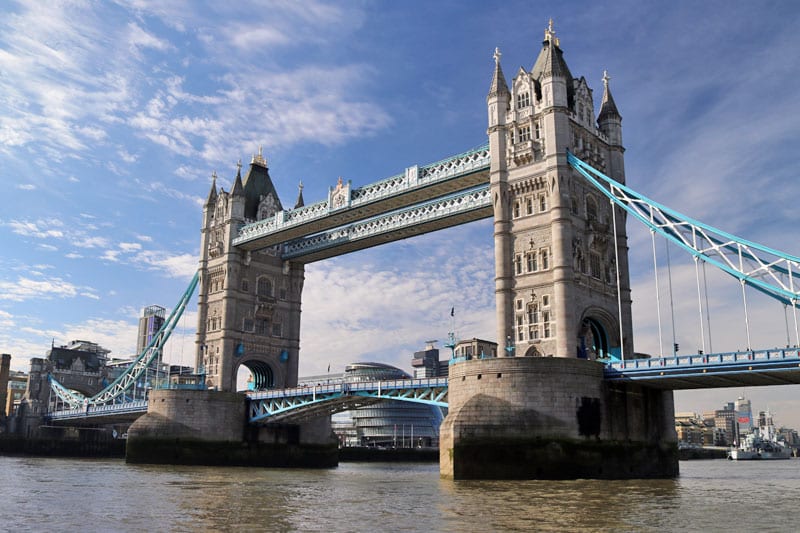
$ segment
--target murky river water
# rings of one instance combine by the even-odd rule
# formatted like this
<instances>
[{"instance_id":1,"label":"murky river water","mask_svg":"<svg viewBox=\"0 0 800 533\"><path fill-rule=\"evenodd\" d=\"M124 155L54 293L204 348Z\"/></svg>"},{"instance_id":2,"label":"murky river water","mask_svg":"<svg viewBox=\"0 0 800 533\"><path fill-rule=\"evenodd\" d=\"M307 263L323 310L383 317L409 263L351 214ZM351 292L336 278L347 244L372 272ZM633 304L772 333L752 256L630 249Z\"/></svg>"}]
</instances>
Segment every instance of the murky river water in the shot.
<instances>
[{"instance_id":1,"label":"murky river water","mask_svg":"<svg viewBox=\"0 0 800 533\"><path fill-rule=\"evenodd\" d=\"M770 462L730 462L723 460L681 462L681 477L675 480L625 481L554 481L453 482L439 479L437 464L400 464L344 463L332 470L300 470L126 465L122 460L90 460L0 457L0 531L323 531L448 531L471 532L525 531L793 531L800 527L800 459Z\"/></svg>"}]
</instances>

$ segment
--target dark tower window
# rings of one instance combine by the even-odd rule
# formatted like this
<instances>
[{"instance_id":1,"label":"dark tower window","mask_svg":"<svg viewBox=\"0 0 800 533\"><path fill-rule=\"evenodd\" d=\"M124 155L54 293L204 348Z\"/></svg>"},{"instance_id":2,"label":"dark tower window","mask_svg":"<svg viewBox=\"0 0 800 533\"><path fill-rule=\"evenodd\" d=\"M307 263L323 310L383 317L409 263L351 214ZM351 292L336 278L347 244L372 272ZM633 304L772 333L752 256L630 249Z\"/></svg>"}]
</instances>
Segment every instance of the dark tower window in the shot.
<instances>
[{"instance_id":1,"label":"dark tower window","mask_svg":"<svg viewBox=\"0 0 800 533\"><path fill-rule=\"evenodd\" d=\"M265 277L258 278L257 293L258 298L271 298L273 295L273 288L272 283L269 279Z\"/></svg>"}]
</instances>

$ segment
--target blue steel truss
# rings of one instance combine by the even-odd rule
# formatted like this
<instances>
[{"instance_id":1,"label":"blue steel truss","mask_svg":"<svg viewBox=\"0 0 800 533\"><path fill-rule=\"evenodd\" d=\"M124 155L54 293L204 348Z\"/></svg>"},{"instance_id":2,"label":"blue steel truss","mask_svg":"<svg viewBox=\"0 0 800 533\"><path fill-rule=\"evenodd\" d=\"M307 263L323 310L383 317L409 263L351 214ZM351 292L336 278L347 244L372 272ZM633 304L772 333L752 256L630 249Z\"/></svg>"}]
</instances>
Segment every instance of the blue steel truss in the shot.
<instances>
[{"instance_id":1,"label":"blue steel truss","mask_svg":"<svg viewBox=\"0 0 800 533\"><path fill-rule=\"evenodd\" d=\"M92 406L101 406L120 402L129 403L131 392L150 366L160 355L163 348L181 317L199 281L199 272L196 272L177 305L173 309L161 328L148 345L123 373L105 388L93 396L88 397L76 391L67 388L61 384L50 375L48 377L52 392L71 409L85 408Z\"/></svg>"},{"instance_id":2,"label":"blue steel truss","mask_svg":"<svg viewBox=\"0 0 800 533\"><path fill-rule=\"evenodd\" d=\"M252 393L248 394L249 404L249 421L256 424L291 420L295 421L311 417L324 416L355 408L382 400L393 400L420 403L442 407L447 407L447 398L448 382L447 378L429 378L386 381L341 383L301 387Z\"/></svg>"},{"instance_id":3,"label":"blue steel truss","mask_svg":"<svg viewBox=\"0 0 800 533\"><path fill-rule=\"evenodd\" d=\"M637 382L652 387L676 390L685 389L800 384L800 349L777 349L709 354L697 354L612 362L607 365L604 372L606 381L620 381Z\"/></svg>"},{"instance_id":4,"label":"blue steel truss","mask_svg":"<svg viewBox=\"0 0 800 533\"><path fill-rule=\"evenodd\" d=\"M285 244L282 256L285 260L298 258L322 251L347 245L357 247L359 242L368 243L369 240L381 235L392 234L405 238L404 230L417 227L422 228L434 226L438 224L444 227L446 218L457 221L451 225L486 218L492 215L491 195L488 184L457 193L420 203L412 207L395 211L323 232L319 234L290 241ZM381 245L388 240L380 240Z\"/></svg>"},{"instance_id":5,"label":"blue steel truss","mask_svg":"<svg viewBox=\"0 0 800 533\"><path fill-rule=\"evenodd\" d=\"M345 209L355 212L359 208L385 199L400 197L416 191L431 188L443 183L489 169L490 159L488 143L463 153L455 155L429 165L408 167L404 173L352 190L348 199L341 205L331 205L331 198L295 209L282 211L269 218L250 223L242 227L233 242L233 246L241 246L249 242L262 239L272 234L279 233L298 226L304 226L316 221L320 221ZM279 239L275 241L265 241L265 247L287 239ZM374 212L365 209L363 218Z\"/></svg>"},{"instance_id":6,"label":"blue steel truss","mask_svg":"<svg viewBox=\"0 0 800 533\"><path fill-rule=\"evenodd\" d=\"M754 288L786 305L797 307L800 294L800 258L738 237L692 219L674 210L660 204L638 193L607 176L568 152L568 163L614 203L639 220L655 232L659 233L692 255L695 259L704 261L737 278L741 283Z\"/></svg>"}]
</instances>

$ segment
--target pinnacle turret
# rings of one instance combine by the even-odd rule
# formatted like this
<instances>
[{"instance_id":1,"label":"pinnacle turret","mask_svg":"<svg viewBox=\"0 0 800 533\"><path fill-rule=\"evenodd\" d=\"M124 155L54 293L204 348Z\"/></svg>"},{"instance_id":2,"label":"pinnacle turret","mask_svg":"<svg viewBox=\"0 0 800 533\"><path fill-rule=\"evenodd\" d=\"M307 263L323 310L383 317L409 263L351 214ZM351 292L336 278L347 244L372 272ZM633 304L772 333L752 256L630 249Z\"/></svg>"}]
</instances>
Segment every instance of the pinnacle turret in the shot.
<instances>
[{"instance_id":1,"label":"pinnacle turret","mask_svg":"<svg viewBox=\"0 0 800 533\"><path fill-rule=\"evenodd\" d=\"M601 109L598 117L598 121L601 122L606 118L617 118L621 120L621 116L618 111L615 103L609 88L609 83L610 77L606 71L604 71L603 82L604 86L604 90L601 105Z\"/></svg>"},{"instance_id":2,"label":"pinnacle turret","mask_svg":"<svg viewBox=\"0 0 800 533\"><path fill-rule=\"evenodd\" d=\"M495 68L488 97L502 95L510 96L510 94L500 63L501 54L499 48L495 48L494 56L495 64Z\"/></svg>"},{"instance_id":3,"label":"pinnacle turret","mask_svg":"<svg viewBox=\"0 0 800 533\"><path fill-rule=\"evenodd\" d=\"M294 209L296 209L304 206L303 191L303 187L302 181L301 181L298 186L298 195L296 203L294 207Z\"/></svg>"},{"instance_id":4,"label":"pinnacle turret","mask_svg":"<svg viewBox=\"0 0 800 533\"><path fill-rule=\"evenodd\" d=\"M216 181L217 177L215 170L212 174L212 183L210 191L205 204L207 206L215 202L217 197Z\"/></svg>"}]
</instances>

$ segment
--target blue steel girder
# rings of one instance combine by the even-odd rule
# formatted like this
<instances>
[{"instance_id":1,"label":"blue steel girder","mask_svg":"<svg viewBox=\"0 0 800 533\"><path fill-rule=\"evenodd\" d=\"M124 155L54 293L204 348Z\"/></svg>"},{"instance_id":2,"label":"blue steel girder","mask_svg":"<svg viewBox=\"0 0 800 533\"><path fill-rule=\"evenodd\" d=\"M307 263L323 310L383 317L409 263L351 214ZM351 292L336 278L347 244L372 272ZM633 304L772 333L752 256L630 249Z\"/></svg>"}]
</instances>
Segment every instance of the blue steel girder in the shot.
<instances>
[{"instance_id":1,"label":"blue steel girder","mask_svg":"<svg viewBox=\"0 0 800 533\"><path fill-rule=\"evenodd\" d=\"M248 394L249 405L248 410L250 423L256 424L295 421L324 416L328 416L335 413L360 407L383 400L390 400L420 403L442 407L447 407L447 378L432 378L389 381L341 383L259 392Z\"/></svg>"},{"instance_id":2,"label":"blue steel girder","mask_svg":"<svg viewBox=\"0 0 800 533\"><path fill-rule=\"evenodd\" d=\"M604 370L605 380L611 382L635 382L649 387L673 390L754 386L764 386L794 384L800 384L800 351L796 348L788 349L777 348L764 350L672 356L658 358L615 361L608 364Z\"/></svg>"},{"instance_id":3,"label":"blue steel girder","mask_svg":"<svg viewBox=\"0 0 800 533\"><path fill-rule=\"evenodd\" d=\"M754 288L786 305L797 307L800 299L800 258L738 237L693 219L646 197L621 184L597 170L568 152L568 162L595 187L617 205L646 225L651 231L656 232L692 255L695 259L704 261L736 278L741 283Z\"/></svg>"},{"instance_id":4,"label":"blue steel girder","mask_svg":"<svg viewBox=\"0 0 800 533\"><path fill-rule=\"evenodd\" d=\"M69 406L69 410L84 408L88 406L99 406L117 403L126 403L126 396L150 367L153 361L159 357L163 348L181 317L199 282L199 271L193 277L189 285L159 331L141 353L121 375L105 388L90 398L78 392L67 389L51 376L48 377L52 391L60 401Z\"/></svg>"},{"instance_id":5,"label":"blue steel girder","mask_svg":"<svg viewBox=\"0 0 800 533\"><path fill-rule=\"evenodd\" d=\"M429 199L450 194L488 183L488 174L490 159L488 144L471 150L422 167L416 166L410 167L403 173L350 191L347 199L338 203L334 202L334 190L329 193L329 199L295 209L278 212L272 217L247 224L241 228L233 242L234 246L247 250L256 250L332 229L361 220L408 207Z\"/></svg>"},{"instance_id":6,"label":"blue steel girder","mask_svg":"<svg viewBox=\"0 0 800 533\"><path fill-rule=\"evenodd\" d=\"M485 184L465 191L427 201L414 206L337 228L315 235L294 240L285 244L282 255L283 260L293 260L308 263L437 230L491 217L493 213L489 185Z\"/></svg>"}]
</instances>

